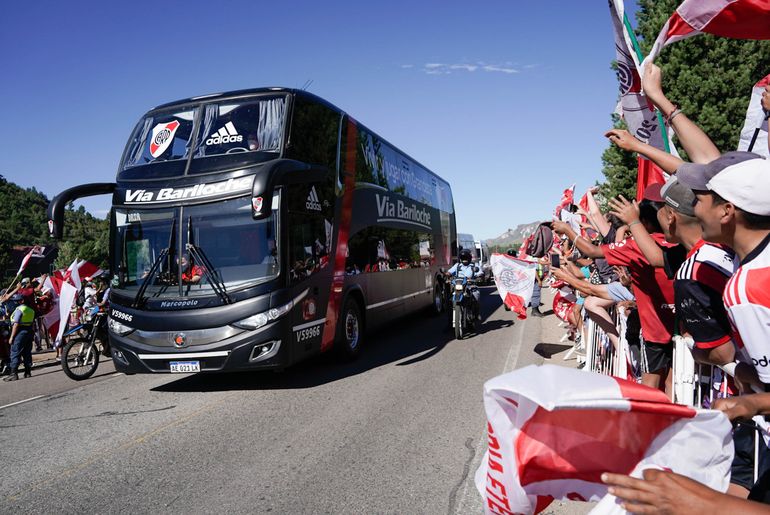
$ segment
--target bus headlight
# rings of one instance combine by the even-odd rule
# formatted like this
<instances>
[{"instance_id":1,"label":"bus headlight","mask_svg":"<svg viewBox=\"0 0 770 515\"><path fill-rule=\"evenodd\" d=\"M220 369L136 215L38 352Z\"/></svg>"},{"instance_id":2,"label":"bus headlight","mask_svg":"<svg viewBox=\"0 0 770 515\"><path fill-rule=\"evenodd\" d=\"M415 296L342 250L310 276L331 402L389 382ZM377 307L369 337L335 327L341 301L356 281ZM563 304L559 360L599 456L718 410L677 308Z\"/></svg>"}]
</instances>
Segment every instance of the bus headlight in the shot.
<instances>
[{"instance_id":1,"label":"bus headlight","mask_svg":"<svg viewBox=\"0 0 770 515\"><path fill-rule=\"evenodd\" d=\"M259 313L236 322L232 323L233 326L245 329L254 330L261 328L267 324L276 320L290 311L294 304L292 300L289 303L275 308L272 308L266 312Z\"/></svg>"},{"instance_id":2,"label":"bus headlight","mask_svg":"<svg viewBox=\"0 0 770 515\"><path fill-rule=\"evenodd\" d=\"M119 322L112 318L108 318L108 327L111 332L116 334L120 336L124 336L134 331L134 329Z\"/></svg>"}]
</instances>

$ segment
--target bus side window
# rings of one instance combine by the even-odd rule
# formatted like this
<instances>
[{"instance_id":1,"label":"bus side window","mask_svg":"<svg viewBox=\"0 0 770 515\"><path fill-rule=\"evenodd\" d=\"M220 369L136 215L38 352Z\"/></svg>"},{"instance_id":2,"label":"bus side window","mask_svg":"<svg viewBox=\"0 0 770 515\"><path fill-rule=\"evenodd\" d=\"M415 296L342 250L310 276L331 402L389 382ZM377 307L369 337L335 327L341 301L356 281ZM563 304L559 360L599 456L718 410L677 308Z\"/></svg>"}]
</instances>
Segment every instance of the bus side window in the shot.
<instances>
[{"instance_id":1,"label":"bus side window","mask_svg":"<svg viewBox=\"0 0 770 515\"><path fill-rule=\"evenodd\" d=\"M299 282L316 273L328 265L328 255L326 229L326 223L323 217L317 216L311 216L292 213L289 218L289 272L292 284Z\"/></svg>"}]
</instances>

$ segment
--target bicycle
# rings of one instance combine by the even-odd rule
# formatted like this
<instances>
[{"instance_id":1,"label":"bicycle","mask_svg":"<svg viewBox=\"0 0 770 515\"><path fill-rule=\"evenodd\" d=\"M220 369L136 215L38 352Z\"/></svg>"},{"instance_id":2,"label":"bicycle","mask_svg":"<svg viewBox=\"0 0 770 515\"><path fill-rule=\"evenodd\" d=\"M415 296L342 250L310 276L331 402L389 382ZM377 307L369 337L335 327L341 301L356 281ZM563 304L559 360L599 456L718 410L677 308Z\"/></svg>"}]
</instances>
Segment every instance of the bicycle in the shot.
<instances>
[{"instance_id":1,"label":"bicycle","mask_svg":"<svg viewBox=\"0 0 770 515\"><path fill-rule=\"evenodd\" d=\"M62 339L79 332L85 331L85 336L80 336L68 341L62 348L61 364L66 375L74 380L85 380L94 374L99 364L99 356L103 351L105 355L109 355L109 345L106 329L107 312L98 311L98 307L84 317L84 322L66 331Z\"/></svg>"}]
</instances>

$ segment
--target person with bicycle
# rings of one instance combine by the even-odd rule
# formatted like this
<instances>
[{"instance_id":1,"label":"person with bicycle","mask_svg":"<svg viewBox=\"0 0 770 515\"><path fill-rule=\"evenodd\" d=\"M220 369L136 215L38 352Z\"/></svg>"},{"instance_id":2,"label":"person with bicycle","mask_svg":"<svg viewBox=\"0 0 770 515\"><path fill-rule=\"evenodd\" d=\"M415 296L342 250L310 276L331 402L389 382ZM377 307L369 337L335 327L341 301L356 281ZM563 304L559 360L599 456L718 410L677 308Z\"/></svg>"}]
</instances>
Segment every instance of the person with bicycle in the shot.
<instances>
[{"instance_id":1,"label":"person with bicycle","mask_svg":"<svg viewBox=\"0 0 770 515\"><path fill-rule=\"evenodd\" d=\"M11 320L12 326L10 339L12 343L10 364L11 370L10 375L3 379L6 381L15 381L19 379L18 370L20 363L23 359L25 369L24 374L25 378L31 377L32 359L33 331L33 326L35 315L34 309L26 304L29 302L22 294L17 293L10 299L18 305L11 315Z\"/></svg>"}]
</instances>

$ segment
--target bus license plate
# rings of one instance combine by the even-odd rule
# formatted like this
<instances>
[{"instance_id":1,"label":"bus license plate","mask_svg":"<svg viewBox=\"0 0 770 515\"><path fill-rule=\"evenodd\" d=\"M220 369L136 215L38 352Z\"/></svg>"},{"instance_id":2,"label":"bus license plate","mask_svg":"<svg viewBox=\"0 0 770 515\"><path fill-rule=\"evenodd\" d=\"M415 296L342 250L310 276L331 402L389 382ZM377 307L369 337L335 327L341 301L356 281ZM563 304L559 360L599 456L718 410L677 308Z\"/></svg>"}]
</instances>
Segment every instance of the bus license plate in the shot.
<instances>
[{"instance_id":1,"label":"bus license plate","mask_svg":"<svg viewBox=\"0 0 770 515\"><path fill-rule=\"evenodd\" d=\"M187 373L200 372L200 361L171 361L170 364L170 372L175 373Z\"/></svg>"}]
</instances>

